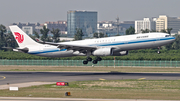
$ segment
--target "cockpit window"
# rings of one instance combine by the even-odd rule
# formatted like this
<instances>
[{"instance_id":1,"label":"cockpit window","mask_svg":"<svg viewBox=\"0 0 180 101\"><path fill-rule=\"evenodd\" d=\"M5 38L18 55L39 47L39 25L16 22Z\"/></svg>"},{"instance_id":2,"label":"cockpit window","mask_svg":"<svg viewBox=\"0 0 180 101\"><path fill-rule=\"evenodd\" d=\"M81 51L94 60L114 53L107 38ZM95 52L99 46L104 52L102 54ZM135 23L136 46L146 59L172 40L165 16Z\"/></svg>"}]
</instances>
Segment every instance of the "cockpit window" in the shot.
<instances>
[{"instance_id":1,"label":"cockpit window","mask_svg":"<svg viewBox=\"0 0 180 101\"><path fill-rule=\"evenodd\" d=\"M165 37L170 37L170 35L166 35Z\"/></svg>"}]
</instances>

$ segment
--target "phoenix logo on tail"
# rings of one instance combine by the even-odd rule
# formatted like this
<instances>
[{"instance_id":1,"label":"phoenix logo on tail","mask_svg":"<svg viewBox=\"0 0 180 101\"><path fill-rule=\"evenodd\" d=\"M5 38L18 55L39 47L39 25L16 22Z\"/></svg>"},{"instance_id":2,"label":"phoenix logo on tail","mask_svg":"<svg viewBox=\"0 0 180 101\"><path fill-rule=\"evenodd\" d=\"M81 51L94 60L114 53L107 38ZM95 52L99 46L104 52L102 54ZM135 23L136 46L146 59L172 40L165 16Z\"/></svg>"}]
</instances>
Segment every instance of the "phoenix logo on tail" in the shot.
<instances>
[{"instance_id":1,"label":"phoenix logo on tail","mask_svg":"<svg viewBox=\"0 0 180 101\"><path fill-rule=\"evenodd\" d=\"M24 40L24 36L21 34L17 32L14 32L15 36L16 36L15 39L20 43L22 43Z\"/></svg>"}]
</instances>

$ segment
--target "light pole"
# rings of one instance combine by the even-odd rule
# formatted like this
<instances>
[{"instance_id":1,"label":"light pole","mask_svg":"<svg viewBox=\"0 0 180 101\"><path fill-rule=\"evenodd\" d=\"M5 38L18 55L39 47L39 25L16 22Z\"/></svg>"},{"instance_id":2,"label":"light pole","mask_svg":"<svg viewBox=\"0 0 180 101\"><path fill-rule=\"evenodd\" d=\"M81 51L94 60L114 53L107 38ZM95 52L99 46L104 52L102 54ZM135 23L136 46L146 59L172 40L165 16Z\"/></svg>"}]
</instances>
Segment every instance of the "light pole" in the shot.
<instances>
[{"instance_id":1,"label":"light pole","mask_svg":"<svg viewBox=\"0 0 180 101\"><path fill-rule=\"evenodd\" d=\"M117 22L117 35L119 35L119 17L116 18Z\"/></svg>"}]
</instances>

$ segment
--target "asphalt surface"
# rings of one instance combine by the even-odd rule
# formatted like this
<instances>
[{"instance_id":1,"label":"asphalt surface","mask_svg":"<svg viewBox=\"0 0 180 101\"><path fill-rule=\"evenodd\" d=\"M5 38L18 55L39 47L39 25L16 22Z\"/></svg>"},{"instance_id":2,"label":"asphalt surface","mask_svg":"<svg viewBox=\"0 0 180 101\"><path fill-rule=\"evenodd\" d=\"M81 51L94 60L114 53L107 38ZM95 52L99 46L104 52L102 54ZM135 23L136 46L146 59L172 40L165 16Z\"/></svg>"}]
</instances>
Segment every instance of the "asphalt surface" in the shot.
<instances>
[{"instance_id":1,"label":"asphalt surface","mask_svg":"<svg viewBox=\"0 0 180 101\"><path fill-rule=\"evenodd\" d=\"M16 101L179 101L177 100L154 100L140 99L94 99L86 98L88 99L82 98L36 98L28 97L30 98L26 97L0 97L0 101L13 101L11 100Z\"/></svg>"},{"instance_id":2,"label":"asphalt surface","mask_svg":"<svg viewBox=\"0 0 180 101\"><path fill-rule=\"evenodd\" d=\"M11 84L19 83L32 82L50 82L67 81L65 82L76 81L93 80L113 80L130 79L139 79L156 80L180 80L180 73L131 73L113 72L0 72L0 85L4 85L8 83Z\"/></svg>"}]
</instances>

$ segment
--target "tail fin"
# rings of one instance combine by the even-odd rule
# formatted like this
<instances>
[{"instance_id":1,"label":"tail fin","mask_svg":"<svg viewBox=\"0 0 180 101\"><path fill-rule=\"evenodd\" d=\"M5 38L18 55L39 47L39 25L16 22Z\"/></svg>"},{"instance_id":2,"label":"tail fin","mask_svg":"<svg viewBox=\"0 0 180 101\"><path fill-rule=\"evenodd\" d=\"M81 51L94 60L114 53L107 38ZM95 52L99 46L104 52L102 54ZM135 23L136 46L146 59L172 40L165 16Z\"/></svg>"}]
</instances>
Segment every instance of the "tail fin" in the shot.
<instances>
[{"instance_id":1,"label":"tail fin","mask_svg":"<svg viewBox=\"0 0 180 101\"><path fill-rule=\"evenodd\" d=\"M18 42L19 47L22 47L23 48L29 45L36 45L40 44L36 42L32 39L24 32L17 26L15 25L11 26L9 26L11 31L13 35L16 40L17 44Z\"/></svg>"}]
</instances>

